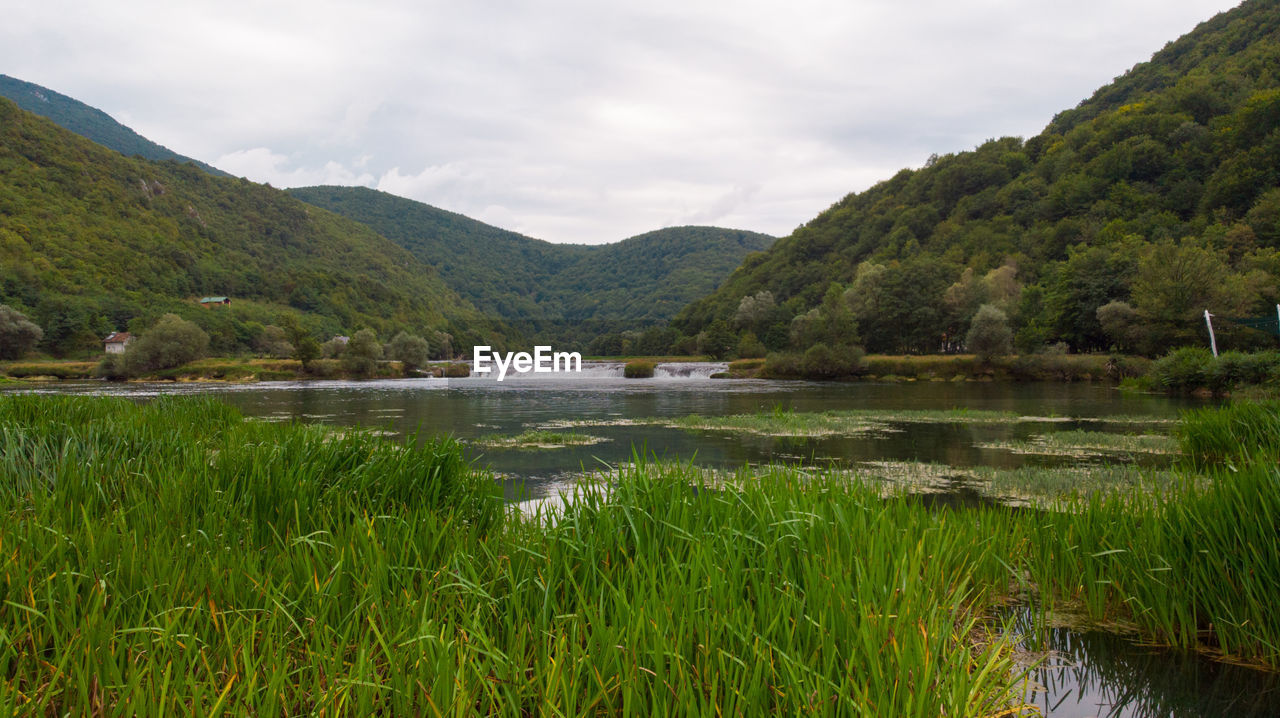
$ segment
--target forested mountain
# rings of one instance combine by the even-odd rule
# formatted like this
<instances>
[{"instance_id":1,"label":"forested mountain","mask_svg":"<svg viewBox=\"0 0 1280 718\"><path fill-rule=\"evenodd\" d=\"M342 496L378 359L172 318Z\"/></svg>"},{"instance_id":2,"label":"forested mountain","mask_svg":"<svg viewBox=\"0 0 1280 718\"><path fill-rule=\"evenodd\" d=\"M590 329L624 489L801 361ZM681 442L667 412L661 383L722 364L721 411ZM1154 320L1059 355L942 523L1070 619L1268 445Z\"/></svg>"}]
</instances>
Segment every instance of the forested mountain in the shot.
<instances>
[{"instance_id":1,"label":"forested mountain","mask_svg":"<svg viewBox=\"0 0 1280 718\"><path fill-rule=\"evenodd\" d=\"M127 156L138 156L153 160L172 160L184 163L192 163L208 172L223 176L228 174L197 160L181 155L138 134L100 110L75 99L36 84L0 74L0 96L7 97L23 109L51 120L62 127Z\"/></svg>"},{"instance_id":2,"label":"forested mountain","mask_svg":"<svg viewBox=\"0 0 1280 718\"><path fill-rule=\"evenodd\" d=\"M1251 0L1198 26L1052 122L1036 137L991 139L974 150L931 157L921 169L907 169L865 191L847 196L765 252L750 256L716 292L684 309L673 324L683 332L752 332L773 349L859 341L873 352L931 352L959 350L977 308L991 303L1010 319L1018 347L1027 352L1062 341L1078 352L1113 349L1159 353L1176 344L1207 341L1202 314L1275 316L1280 260L1280 1ZM1230 328L1224 320L1219 343L1233 347L1274 343L1274 338L1257 331Z\"/></svg>"},{"instance_id":3,"label":"forested mountain","mask_svg":"<svg viewBox=\"0 0 1280 718\"><path fill-rule=\"evenodd\" d=\"M297 198L362 222L436 268L448 284L478 307L509 320L522 320L535 331L588 321L594 334L614 323L615 328L668 319L691 300L708 293L751 252L766 248L774 239L764 234L711 227L678 227L662 229L611 244L595 245L554 244L496 228L448 211L386 193L359 187L313 187L288 190Z\"/></svg>"},{"instance_id":4,"label":"forested mountain","mask_svg":"<svg viewBox=\"0 0 1280 718\"><path fill-rule=\"evenodd\" d=\"M297 313L318 338L369 326L385 338L402 327L424 335L438 330L454 334L456 348L477 340L501 344L501 337L471 304L446 287L436 272L366 226L294 199L284 192L240 179L215 177L190 164L125 157L0 99L0 301L25 313L44 329L44 349L61 355L100 346L100 339L111 331L147 322L167 311L198 321L212 336L214 352L230 352L246 348L265 324L278 322L285 313ZM203 295L226 295L233 300L229 306L205 310L196 301Z\"/></svg>"}]
</instances>

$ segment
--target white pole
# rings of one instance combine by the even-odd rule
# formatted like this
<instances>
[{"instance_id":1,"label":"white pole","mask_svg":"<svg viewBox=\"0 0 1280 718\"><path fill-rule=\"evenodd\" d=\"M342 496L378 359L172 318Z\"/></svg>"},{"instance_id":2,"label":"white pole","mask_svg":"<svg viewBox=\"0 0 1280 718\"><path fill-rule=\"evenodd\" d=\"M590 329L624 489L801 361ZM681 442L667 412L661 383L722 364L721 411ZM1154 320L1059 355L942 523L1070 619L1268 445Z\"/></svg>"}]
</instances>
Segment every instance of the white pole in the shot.
<instances>
[{"instance_id":1,"label":"white pole","mask_svg":"<svg viewBox=\"0 0 1280 718\"><path fill-rule=\"evenodd\" d=\"M1280 304L1276 304L1278 324L1277 329L1277 335L1280 336Z\"/></svg>"},{"instance_id":2,"label":"white pole","mask_svg":"<svg viewBox=\"0 0 1280 718\"><path fill-rule=\"evenodd\" d=\"M1216 340L1211 321L1211 315L1206 308L1204 315L1210 338L1213 357L1218 358L1218 350L1216 344Z\"/></svg>"}]
</instances>

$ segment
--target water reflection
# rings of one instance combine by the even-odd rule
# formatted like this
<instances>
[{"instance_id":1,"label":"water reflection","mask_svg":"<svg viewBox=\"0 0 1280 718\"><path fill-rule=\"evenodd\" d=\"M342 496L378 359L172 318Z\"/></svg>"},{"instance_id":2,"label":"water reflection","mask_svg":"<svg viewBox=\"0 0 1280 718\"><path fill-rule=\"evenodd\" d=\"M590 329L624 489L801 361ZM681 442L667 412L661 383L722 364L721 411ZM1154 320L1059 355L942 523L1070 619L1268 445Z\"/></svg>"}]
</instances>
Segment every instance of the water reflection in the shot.
<instances>
[{"instance_id":1,"label":"water reflection","mask_svg":"<svg viewBox=\"0 0 1280 718\"><path fill-rule=\"evenodd\" d=\"M1022 415L1079 417L1084 421L1055 423L1052 429L1093 428L1087 418L1120 415L1175 416L1188 402L1159 396L1125 394L1103 384L1008 384L941 382L843 384L710 379L708 365L678 366L648 381L621 378L621 364L587 368L583 375L540 375L509 378L501 383L492 378L301 382L276 382L244 385L208 383L55 384L27 389L32 391L95 393L147 398L162 394L215 393L251 416L275 420L296 419L386 429L400 435L451 435L464 441L494 434L514 434L552 424L584 420L605 423L576 430L607 440L598 444L545 451L469 447L469 456L503 476L508 495L545 496L559 489L571 474L629 461L634 446L658 457L692 459L711 468L738 468L746 464L781 462L850 467L867 461L910 461L1005 468L1065 463L1065 459L1030 456L980 446L985 443L1020 440L1046 428L1045 424L896 424L887 432L841 437L777 437L709 431L694 432L654 425L624 425L617 422L699 414L713 416L771 411L776 408L805 412L847 409L896 410L963 408L1008 411Z\"/></svg>"},{"instance_id":2,"label":"water reflection","mask_svg":"<svg viewBox=\"0 0 1280 718\"><path fill-rule=\"evenodd\" d=\"M1061 627L1041 628L1037 634L1028 609L1020 608L1013 614L1014 630L1025 637L1023 648L1048 657L1031 674L1033 682L1025 699L1044 715L1059 718L1168 718L1172 717L1223 718L1273 718L1280 714L1280 675L1216 661L1195 653L1141 645L1123 636L1099 630L1079 630Z\"/></svg>"}]
</instances>

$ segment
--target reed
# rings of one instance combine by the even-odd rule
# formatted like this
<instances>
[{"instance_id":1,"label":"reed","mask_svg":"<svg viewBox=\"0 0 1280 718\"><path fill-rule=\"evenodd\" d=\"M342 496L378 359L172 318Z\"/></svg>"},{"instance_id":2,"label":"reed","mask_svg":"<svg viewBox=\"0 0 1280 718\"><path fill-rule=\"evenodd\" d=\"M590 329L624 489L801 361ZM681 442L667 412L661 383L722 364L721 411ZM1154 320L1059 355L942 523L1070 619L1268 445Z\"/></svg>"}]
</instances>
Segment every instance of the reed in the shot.
<instances>
[{"instance_id":1,"label":"reed","mask_svg":"<svg viewBox=\"0 0 1280 718\"><path fill-rule=\"evenodd\" d=\"M973 626L1006 573L991 528L907 503L883 503L873 491L841 480L812 481L791 470L769 470L734 490L705 486L693 466L634 463L628 470L582 487L551 528L499 513L487 476L469 471L454 443L393 442L359 433L341 437L319 427L246 421L215 401L162 400L143 406L108 399L5 397L0 402L4 486L0 498L0 712L126 715L207 714L675 713L795 711L873 715L983 715L1010 705L1016 674L1006 643L973 641Z\"/></svg>"},{"instance_id":2,"label":"reed","mask_svg":"<svg viewBox=\"0 0 1280 718\"><path fill-rule=\"evenodd\" d=\"M554 521L522 519L498 503L491 477L468 466L453 441L389 439L304 425L251 422L211 399L161 399L146 405L84 397L0 396L0 714L205 715L615 714L999 715L1016 706L1024 671L1012 661L1012 638L978 628L985 613L1016 590L1037 591L1046 605L1077 602L1095 619L1128 618L1156 640L1214 649L1280 667L1280 618L1273 587L1280 584L1280 471L1260 460L1200 475L1185 467L1162 488L1091 493L1058 512L932 508L911 497L882 498L877 488L841 473L759 466L727 478L684 464L654 464L637 455L621 470L589 479L558 510Z\"/></svg>"}]
</instances>

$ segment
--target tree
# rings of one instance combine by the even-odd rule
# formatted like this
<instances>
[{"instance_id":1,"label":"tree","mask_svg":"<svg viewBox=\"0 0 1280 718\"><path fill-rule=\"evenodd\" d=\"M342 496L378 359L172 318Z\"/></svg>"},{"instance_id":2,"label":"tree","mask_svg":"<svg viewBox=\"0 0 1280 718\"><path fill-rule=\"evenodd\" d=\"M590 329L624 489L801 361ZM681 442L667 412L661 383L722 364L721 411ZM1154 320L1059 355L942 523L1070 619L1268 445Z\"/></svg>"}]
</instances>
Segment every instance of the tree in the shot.
<instances>
[{"instance_id":1,"label":"tree","mask_svg":"<svg viewBox=\"0 0 1280 718\"><path fill-rule=\"evenodd\" d=\"M210 340L208 334L195 324L174 314L165 314L157 322L126 350L122 359L124 371L131 377L157 370L176 367L202 357L206 354Z\"/></svg>"},{"instance_id":2,"label":"tree","mask_svg":"<svg viewBox=\"0 0 1280 718\"><path fill-rule=\"evenodd\" d=\"M352 374L363 377L373 376L377 366L377 361L383 357L383 349L372 329L363 329L356 332L351 338L347 344L341 358L343 369Z\"/></svg>"},{"instance_id":3,"label":"tree","mask_svg":"<svg viewBox=\"0 0 1280 718\"><path fill-rule=\"evenodd\" d=\"M425 365L429 360L429 346L426 340L419 336L400 331L390 342L390 357L394 360L401 362L406 373L417 369Z\"/></svg>"},{"instance_id":4,"label":"tree","mask_svg":"<svg viewBox=\"0 0 1280 718\"><path fill-rule=\"evenodd\" d=\"M299 360L304 370L309 368L310 362L320 357L323 351L321 346L311 334L303 329L296 315L288 314L280 321L288 341L292 346L294 359Z\"/></svg>"},{"instance_id":5,"label":"tree","mask_svg":"<svg viewBox=\"0 0 1280 718\"><path fill-rule=\"evenodd\" d=\"M0 304L0 359L16 359L20 358L33 348L43 338L43 332L40 327L28 320L26 316L6 305Z\"/></svg>"},{"instance_id":6,"label":"tree","mask_svg":"<svg viewBox=\"0 0 1280 718\"><path fill-rule=\"evenodd\" d=\"M286 358L295 354L295 348L289 340L286 332L283 328L273 325L266 325L255 339L256 348L262 353L273 358Z\"/></svg>"},{"instance_id":7,"label":"tree","mask_svg":"<svg viewBox=\"0 0 1280 718\"><path fill-rule=\"evenodd\" d=\"M736 347L735 337L727 322L723 320L715 320L699 338L699 351L712 359L719 360L728 358Z\"/></svg>"},{"instance_id":8,"label":"tree","mask_svg":"<svg viewBox=\"0 0 1280 718\"><path fill-rule=\"evenodd\" d=\"M754 330L771 317L776 307L774 295L769 290L761 290L752 295L743 296L734 317L734 324L739 327Z\"/></svg>"},{"instance_id":9,"label":"tree","mask_svg":"<svg viewBox=\"0 0 1280 718\"><path fill-rule=\"evenodd\" d=\"M1113 347L1119 351L1133 351L1138 342L1141 329L1137 312L1127 303L1122 301L1112 301L1098 308L1096 315L1103 330L1113 343Z\"/></svg>"},{"instance_id":10,"label":"tree","mask_svg":"<svg viewBox=\"0 0 1280 718\"><path fill-rule=\"evenodd\" d=\"M1167 242L1150 246L1141 258L1132 285L1132 305L1150 330L1155 350L1159 345L1197 343L1205 330L1202 314L1205 310L1227 315L1243 313L1248 305L1248 290L1239 276L1232 271L1217 253L1189 242L1177 244Z\"/></svg>"},{"instance_id":11,"label":"tree","mask_svg":"<svg viewBox=\"0 0 1280 718\"><path fill-rule=\"evenodd\" d=\"M996 356L1010 353L1012 345L1012 333L1010 329L1007 315L992 304L984 304L979 308L972 321L966 339L966 348L972 353L977 354L981 361L988 362Z\"/></svg>"}]
</instances>

